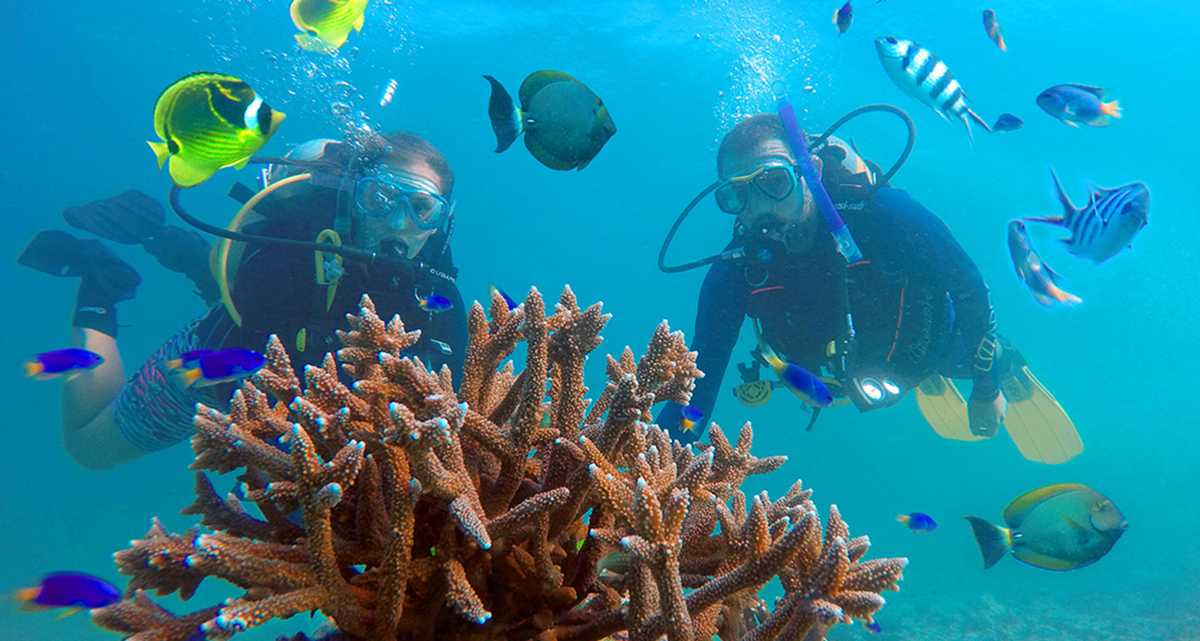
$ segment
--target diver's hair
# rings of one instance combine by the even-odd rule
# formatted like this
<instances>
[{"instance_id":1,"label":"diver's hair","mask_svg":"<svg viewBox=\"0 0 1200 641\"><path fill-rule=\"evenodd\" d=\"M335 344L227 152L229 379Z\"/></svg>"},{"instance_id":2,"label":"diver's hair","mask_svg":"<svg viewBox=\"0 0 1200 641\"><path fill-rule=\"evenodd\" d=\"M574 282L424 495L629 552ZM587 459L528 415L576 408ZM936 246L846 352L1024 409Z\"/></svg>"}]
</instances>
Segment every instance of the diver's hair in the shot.
<instances>
[{"instance_id":1,"label":"diver's hair","mask_svg":"<svg viewBox=\"0 0 1200 641\"><path fill-rule=\"evenodd\" d=\"M443 154L429 141L413 133L402 131L397 131L383 135L389 148L386 160L397 163L404 163L416 160L423 161L429 165L439 177L444 196L449 199L453 192L455 178L449 163Z\"/></svg>"},{"instance_id":2,"label":"diver's hair","mask_svg":"<svg viewBox=\"0 0 1200 641\"><path fill-rule=\"evenodd\" d=\"M736 124L723 138L720 144L717 155L717 171L720 176L722 163L731 158L753 153L764 140L776 139L782 141L786 141L786 134L782 122L776 113L761 113L749 117Z\"/></svg>"}]
</instances>

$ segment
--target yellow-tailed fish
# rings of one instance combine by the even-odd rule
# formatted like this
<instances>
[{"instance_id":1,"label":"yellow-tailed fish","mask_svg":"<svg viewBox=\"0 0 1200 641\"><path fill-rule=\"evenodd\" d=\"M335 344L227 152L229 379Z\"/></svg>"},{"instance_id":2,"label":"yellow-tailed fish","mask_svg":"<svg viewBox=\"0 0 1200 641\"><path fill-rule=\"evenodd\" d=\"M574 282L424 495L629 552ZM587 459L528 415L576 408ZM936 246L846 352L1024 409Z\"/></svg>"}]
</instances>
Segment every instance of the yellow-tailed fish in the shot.
<instances>
[{"instance_id":1,"label":"yellow-tailed fish","mask_svg":"<svg viewBox=\"0 0 1200 641\"><path fill-rule=\"evenodd\" d=\"M513 99L499 82L491 76L483 76L491 85L489 116L497 141L496 153L502 153L524 132L526 147L537 160L549 168L559 170L584 169L616 131L615 125L603 101L585 85L568 74L560 71L544 70L535 72L526 77L519 90L519 104L514 104Z\"/></svg>"},{"instance_id":2,"label":"yellow-tailed fish","mask_svg":"<svg viewBox=\"0 0 1200 641\"><path fill-rule=\"evenodd\" d=\"M338 50L347 40L351 31L362 31L368 0L293 0L290 9L291 18L297 29L305 32L294 35L298 45L305 50L332 54Z\"/></svg>"},{"instance_id":3,"label":"yellow-tailed fish","mask_svg":"<svg viewBox=\"0 0 1200 641\"><path fill-rule=\"evenodd\" d=\"M154 111L154 127L160 141L148 141L160 168L167 162L172 180L180 187L189 187L202 183L219 170L226 167L242 168L257 151L269 140L285 117L284 113L272 109L247 83L236 77L217 73L199 72L181 78L166 88L157 99Z\"/></svg>"},{"instance_id":4,"label":"yellow-tailed fish","mask_svg":"<svg viewBox=\"0 0 1200 641\"><path fill-rule=\"evenodd\" d=\"M967 517L983 555L985 568L989 568L1010 552L1019 560L1039 568L1058 571L1078 569L1093 563L1106 555L1127 528L1128 524L1121 512L1108 498L1083 484L1057 484L1036 489L1017 498L1005 509L1003 517L1007 527L997 526L977 517Z\"/></svg>"}]
</instances>

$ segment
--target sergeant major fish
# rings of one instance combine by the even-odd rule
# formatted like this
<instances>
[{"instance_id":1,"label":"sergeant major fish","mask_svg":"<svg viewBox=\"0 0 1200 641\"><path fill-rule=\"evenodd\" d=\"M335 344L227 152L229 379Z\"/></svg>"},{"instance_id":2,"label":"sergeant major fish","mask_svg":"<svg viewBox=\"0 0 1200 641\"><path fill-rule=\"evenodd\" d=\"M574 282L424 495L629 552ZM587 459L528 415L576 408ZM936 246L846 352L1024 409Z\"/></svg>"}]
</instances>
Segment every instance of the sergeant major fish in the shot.
<instances>
[{"instance_id":1,"label":"sergeant major fish","mask_svg":"<svg viewBox=\"0 0 1200 641\"><path fill-rule=\"evenodd\" d=\"M889 36L875 39L875 44L880 61L893 82L906 93L932 108L937 114L948 121L952 118L961 120L966 128L969 139L973 142L973 135L968 118L976 122L987 131L991 131L990 125L968 106L965 93L945 63L929 50L912 41Z\"/></svg>"},{"instance_id":2,"label":"sergeant major fish","mask_svg":"<svg viewBox=\"0 0 1200 641\"><path fill-rule=\"evenodd\" d=\"M1136 182L1113 189L1092 188L1087 204L1081 208L1076 208L1065 192L1055 172L1051 170L1056 192L1064 211L1063 216L1031 217L1023 220L1057 225L1071 231L1071 238L1061 239L1070 254L1089 259L1098 264L1108 260L1127 247L1131 247L1132 240L1148 223L1148 211L1150 203L1150 191L1144 183Z\"/></svg>"},{"instance_id":3,"label":"sergeant major fish","mask_svg":"<svg viewBox=\"0 0 1200 641\"><path fill-rule=\"evenodd\" d=\"M1041 258L1031 245L1026 227L1021 220L1014 220L1009 223L1008 232L1008 247L1013 264L1018 276L1040 304L1051 307L1055 302L1073 304L1083 302L1078 296L1062 290L1058 284L1059 277Z\"/></svg>"}]
</instances>

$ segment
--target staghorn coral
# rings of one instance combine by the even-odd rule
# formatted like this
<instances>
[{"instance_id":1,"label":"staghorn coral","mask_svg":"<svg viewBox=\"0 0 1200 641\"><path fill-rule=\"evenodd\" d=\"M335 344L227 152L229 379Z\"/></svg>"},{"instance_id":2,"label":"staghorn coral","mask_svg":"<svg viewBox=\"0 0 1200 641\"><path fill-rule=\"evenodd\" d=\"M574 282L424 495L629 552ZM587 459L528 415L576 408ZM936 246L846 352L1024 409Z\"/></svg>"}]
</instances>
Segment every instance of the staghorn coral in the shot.
<instances>
[{"instance_id":1,"label":"staghorn coral","mask_svg":"<svg viewBox=\"0 0 1200 641\"><path fill-rule=\"evenodd\" d=\"M609 317L597 304L582 310L568 288L550 315L536 289L513 311L494 295L488 316L478 302L470 312L466 369L457 390L447 369L431 373L420 360L399 355L419 338L396 318L384 323L367 297L341 337L342 350L297 377L279 340L270 340L267 367L233 395L227 413L198 404L195 419L196 500L184 513L200 515L202 528L173 535L158 525L115 556L120 571L130 577L130 598L92 613L95 622L139 641L221 640L271 619L320 609L348 641L500 641L698 640L755 641L818 639L835 623L870 618L885 604L879 592L897 586L905 559L862 560L870 545L866 537L852 538L834 506L823 527L810 493L798 481L784 497L746 496L739 488L749 475L772 472L786 459L751 455L751 425L744 425L735 444L714 424L706 448L683 447L650 422L652 404L663 401L686 403L699 372L681 334L660 323L640 360L628 349L608 362L608 382L591 403L582 370ZM237 586L243 595L178 618L150 601L147 591L188 597L209 577ZM238 491L220 497L205 473L241 472ZM759 589L777 576L786 592L772 610L758 598ZM525 366L518 374L509 359L523 342Z\"/></svg>"}]
</instances>

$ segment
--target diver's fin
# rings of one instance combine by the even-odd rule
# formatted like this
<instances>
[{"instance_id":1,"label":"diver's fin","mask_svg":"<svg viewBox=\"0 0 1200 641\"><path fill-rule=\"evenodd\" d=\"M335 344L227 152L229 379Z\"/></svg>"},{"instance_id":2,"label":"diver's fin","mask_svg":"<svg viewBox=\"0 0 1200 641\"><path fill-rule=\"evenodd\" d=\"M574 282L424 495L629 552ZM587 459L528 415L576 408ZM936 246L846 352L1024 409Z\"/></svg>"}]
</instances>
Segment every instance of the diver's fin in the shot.
<instances>
[{"instance_id":1,"label":"diver's fin","mask_svg":"<svg viewBox=\"0 0 1200 641\"><path fill-rule=\"evenodd\" d=\"M62 277L82 277L81 290L87 289L87 299L94 304L112 304L133 298L141 279L135 269L110 251L100 240L81 240L64 231L47 230L37 234L18 258L18 263L50 275Z\"/></svg>"},{"instance_id":2,"label":"diver's fin","mask_svg":"<svg viewBox=\"0 0 1200 641\"><path fill-rule=\"evenodd\" d=\"M491 87L488 112L490 121L497 141L496 153L500 153L508 149L520 134L522 130L522 119L520 115L520 111L514 103L511 96L498 80L489 75L483 75Z\"/></svg>"},{"instance_id":3,"label":"diver's fin","mask_svg":"<svg viewBox=\"0 0 1200 641\"><path fill-rule=\"evenodd\" d=\"M967 516L966 519L969 523L982 553L985 569L992 567L1011 550L1013 539L1011 530L992 524L981 518Z\"/></svg>"},{"instance_id":4,"label":"diver's fin","mask_svg":"<svg viewBox=\"0 0 1200 641\"><path fill-rule=\"evenodd\" d=\"M918 385L916 392L918 407L927 424L942 438L960 441L974 441L986 439L970 432L966 401L952 381L939 374L933 374Z\"/></svg>"},{"instance_id":5,"label":"diver's fin","mask_svg":"<svg viewBox=\"0 0 1200 641\"><path fill-rule=\"evenodd\" d=\"M66 208L63 212L64 219L72 226L111 241L124 244L139 244L159 233L164 224L165 216L162 204L150 196L134 188L115 196L81 205Z\"/></svg>"},{"instance_id":6,"label":"diver's fin","mask_svg":"<svg viewBox=\"0 0 1200 641\"><path fill-rule=\"evenodd\" d=\"M1011 438L1024 458L1031 461L1049 464L1062 464L1072 459L1083 451L1083 443L1071 419L1054 397L1037 379L1019 353L1014 353L1013 369L1012 374L1001 381L1001 389L1009 403L1004 423Z\"/></svg>"}]
</instances>

